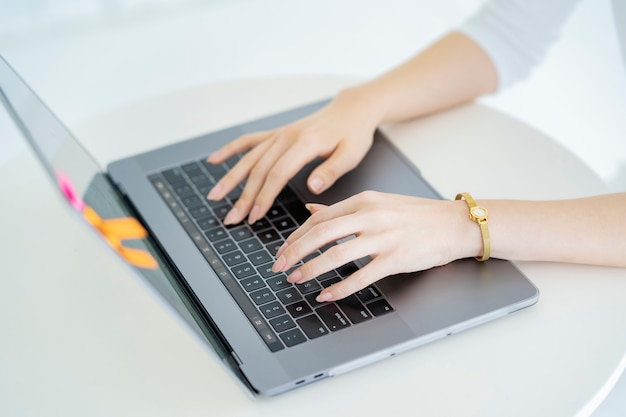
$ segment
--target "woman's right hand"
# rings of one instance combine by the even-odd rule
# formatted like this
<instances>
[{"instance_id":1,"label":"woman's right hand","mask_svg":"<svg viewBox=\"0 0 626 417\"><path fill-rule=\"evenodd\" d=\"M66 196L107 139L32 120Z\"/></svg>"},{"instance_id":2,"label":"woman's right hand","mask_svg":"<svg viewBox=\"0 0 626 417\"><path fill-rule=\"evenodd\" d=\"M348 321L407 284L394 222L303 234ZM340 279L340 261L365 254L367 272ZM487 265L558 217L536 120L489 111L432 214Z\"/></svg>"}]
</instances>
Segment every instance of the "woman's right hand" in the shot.
<instances>
[{"instance_id":1,"label":"woman's right hand","mask_svg":"<svg viewBox=\"0 0 626 417\"><path fill-rule=\"evenodd\" d=\"M208 162L218 164L239 153L245 153L238 163L220 180L206 197L211 200L221 200L240 183L247 180L240 197L224 220L225 224L236 224L248 217L248 222L253 223L264 216L271 207L275 199L290 179L308 163L318 157L326 158L324 162L314 169L307 180L308 187L312 193L319 194L331 186L336 180L359 164L372 145L374 131L381 120L373 105L359 95L358 88L342 91L327 105L311 115L285 126L272 130L243 135L218 150L207 159Z\"/></svg>"}]
</instances>

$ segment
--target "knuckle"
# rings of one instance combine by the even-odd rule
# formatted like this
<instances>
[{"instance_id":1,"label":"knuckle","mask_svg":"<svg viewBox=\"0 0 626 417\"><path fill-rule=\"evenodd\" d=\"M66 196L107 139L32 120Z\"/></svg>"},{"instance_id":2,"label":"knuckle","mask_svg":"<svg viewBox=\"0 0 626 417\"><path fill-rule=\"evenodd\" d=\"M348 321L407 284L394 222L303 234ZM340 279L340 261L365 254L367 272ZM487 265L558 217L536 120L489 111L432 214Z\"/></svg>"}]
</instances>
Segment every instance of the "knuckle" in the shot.
<instances>
[{"instance_id":1,"label":"knuckle","mask_svg":"<svg viewBox=\"0 0 626 417\"><path fill-rule=\"evenodd\" d=\"M321 222L314 225L311 229L311 233L314 238L322 238L328 234L331 230L330 226L329 224L325 222Z\"/></svg>"},{"instance_id":2,"label":"knuckle","mask_svg":"<svg viewBox=\"0 0 626 417\"><path fill-rule=\"evenodd\" d=\"M328 250L326 251L326 255L332 260L336 262L343 262L350 254L348 248L347 250L344 244L340 244L334 246Z\"/></svg>"}]
</instances>

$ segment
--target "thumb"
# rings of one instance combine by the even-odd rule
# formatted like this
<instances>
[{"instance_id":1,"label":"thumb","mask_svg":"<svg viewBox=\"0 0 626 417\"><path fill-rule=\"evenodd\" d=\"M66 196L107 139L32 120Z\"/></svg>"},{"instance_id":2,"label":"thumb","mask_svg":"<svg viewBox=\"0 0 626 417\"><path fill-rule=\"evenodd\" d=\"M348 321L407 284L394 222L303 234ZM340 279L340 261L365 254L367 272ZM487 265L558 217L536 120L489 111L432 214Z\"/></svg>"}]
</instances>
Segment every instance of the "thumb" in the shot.
<instances>
[{"instance_id":1,"label":"thumb","mask_svg":"<svg viewBox=\"0 0 626 417\"><path fill-rule=\"evenodd\" d=\"M368 149L355 149L341 141L337 147L327 159L316 168L313 171L309 177L307 183L308 187L312 193L319 194L327 189L343 175L356 167L364 157Z\"/></svg>"}]
</instances>

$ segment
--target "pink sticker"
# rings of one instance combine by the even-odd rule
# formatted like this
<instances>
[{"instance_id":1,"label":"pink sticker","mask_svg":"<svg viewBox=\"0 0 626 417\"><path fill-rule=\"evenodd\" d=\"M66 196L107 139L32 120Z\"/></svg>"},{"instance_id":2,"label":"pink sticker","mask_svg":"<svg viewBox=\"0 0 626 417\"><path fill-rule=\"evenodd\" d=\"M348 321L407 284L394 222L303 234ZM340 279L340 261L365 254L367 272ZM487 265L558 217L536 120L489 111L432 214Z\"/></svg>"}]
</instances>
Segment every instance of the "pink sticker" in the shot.
<instances>
[{"instance_id":1,"label":"pink sticker","mask_svg":"<svg viewBox=\"0 0 626 417\"><path fill-rule=\"evenodd\" d=\"M81 212L85 209L85 203L79 198L75 191L73 184L69 178L64 173L59 171L57 174L57 181L60 189L72 206L77 210Z\"/></svg>"}]
</instances>

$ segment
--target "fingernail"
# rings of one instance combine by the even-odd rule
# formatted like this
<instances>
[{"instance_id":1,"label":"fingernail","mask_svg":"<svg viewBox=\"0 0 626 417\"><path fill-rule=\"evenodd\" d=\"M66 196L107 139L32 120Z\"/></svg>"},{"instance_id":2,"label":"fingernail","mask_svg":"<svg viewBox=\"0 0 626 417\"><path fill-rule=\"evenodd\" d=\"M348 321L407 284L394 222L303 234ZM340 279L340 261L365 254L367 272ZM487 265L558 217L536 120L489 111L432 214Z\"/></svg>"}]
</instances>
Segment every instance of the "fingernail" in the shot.
<instances>
[{"instance_id":1,"label":"fingernail","mask_svg":"<svg viewBox=\"0 0 626 417\"><path fill-rule=\"evenodd\" d=\"M317 193L321 192L324 185L322 179L318 177L313 177L309 182L309 188L313 191Z\"/></svg>"},{"instance_id":2,"label":"fingernail","mask_svg":"<svg viewBox=\"0 0 626 417\"><path fill-rule=\"evenodd\" d=\"M287 281L291 283L297 283L302 277L302 275L300 271L299 270L295 270L289 277L288 275Z\"/></svg>"},{"instance_id":3,"label":"fingernail","mask_svg":"<svg viewBox=\"0 0 626 417\"><path fill-rule=\"evenodd\" d=\"M219 151L216 151L212 153L207 159L208 162L212 163L218 158L220 154Z\"/></svg>"},{"instance_id":4,"label":"fingernail","mask_svg":"<svg viewBox=\"0 0 626 417\"><path fill-rule=\"evenodd\" d=\"M332 294L329 292L322 292L316 297L316 301L322 303L320 302L325 302L331 300L332 298Z\"/></svg>"},{"instance_id":5,"label":"fingernail","mask_svg":"<svg viewBox=\"0 0 626 417\"><path fill-rule=\"evenodd\" d=\"M276 255L274 256L279 257L281 256L288 245L287 241L286 243L285 241L279 248L277 251Z\"/></svg>"},{"instance_id":6,"label":"fingernail","mask_svg":"<svg viewBox=\"0 0 626 417\"><path fill-rule=\"evenodd\" d=\"M258 214L260 210L259 206L255 205L250 212L248 220L249 224L251 224L255 223L258 219Z\"/></svg>"},{"instance_id":7,"label":"fingernail","mask_svg":"<svg viewBox=\"0 0 626 417\"><path fill-rule=\"evenodd\" d=\"M272 271L274 272L278 272L282 271L282 270L286 264L286 259L284 256L280 256L277 261L276 261L272 267Z\"/></svg>"},{"instance_id":8,"label":"fingernail","mask_svg":"<svg viewBox=\"0 0 626 417\"><path fill-rule=\"evenodd\" d=\"M225 218L224 221L224 225L229 225L235 223L236 219L239 214L239 210L235 207L233 207L228 213Z\"/></svg>"},{"instance_id":9,"label":"fingernail","mask_svg":"<svg viewBox=\"0 0 626 417\"><path fill-rule=\"evenodd\" d=\"M220 184L216 184L211 190L207 196L207 199L212 200L218 200L221 198L220 195L222 192L223 188Z\"/></svg>"}]
</instances>

